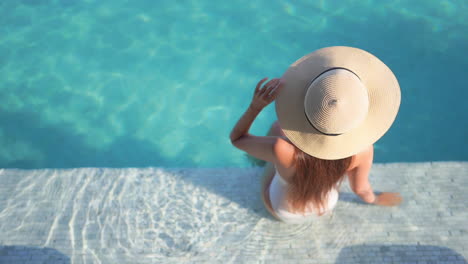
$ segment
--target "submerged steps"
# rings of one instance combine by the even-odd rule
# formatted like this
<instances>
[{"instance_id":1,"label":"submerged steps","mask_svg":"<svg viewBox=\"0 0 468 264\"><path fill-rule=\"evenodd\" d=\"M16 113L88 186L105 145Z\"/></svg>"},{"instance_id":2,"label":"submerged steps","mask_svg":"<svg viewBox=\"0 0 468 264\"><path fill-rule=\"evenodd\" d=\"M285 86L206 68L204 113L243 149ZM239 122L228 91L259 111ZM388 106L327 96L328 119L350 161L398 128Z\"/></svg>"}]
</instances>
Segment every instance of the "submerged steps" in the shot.
<instances>
[{"instance_id":1,"label":"submerged steps","mask_svg":"<svg viewBox=\"0 0 468 264\"><path fill-rule=\"evenodd\" d=\"M288 225L273 220L264 208L260 196L261 168L192 169L136 168L117 169L99 168L23 170L11 169L0 169L0 263L34 259L55 260L66 263L162 263L282 263L343 263L347 261L381 263L413 262L419 260L466 263L468 256L468 162L436 162L432 163L408 163L374 164L370 178L374 191L396 191L402 194L405 203L394 209L363 204L350 190L347 183L342 185L339 201L333 214L315 222L301 225Z\"/></svg>"}]
</instances>

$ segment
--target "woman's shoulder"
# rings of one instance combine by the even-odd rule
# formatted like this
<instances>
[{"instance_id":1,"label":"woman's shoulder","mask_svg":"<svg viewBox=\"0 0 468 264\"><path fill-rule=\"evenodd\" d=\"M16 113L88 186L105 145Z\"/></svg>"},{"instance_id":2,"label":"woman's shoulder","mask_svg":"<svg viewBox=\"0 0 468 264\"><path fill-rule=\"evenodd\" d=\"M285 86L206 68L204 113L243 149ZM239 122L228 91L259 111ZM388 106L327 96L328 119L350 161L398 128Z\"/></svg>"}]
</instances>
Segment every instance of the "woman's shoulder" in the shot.
<instances>
[{"instance_id":1,"label":"woman's shoulder","mask_svg":"<svg viewBox=\"0 0 468 264\"><path fill-rule=\"evenodd\" d=\"M352 170L364 164L372 163L373 159L373 153L374 149L373 145L371 145L359 153L358 153L353 156L351 162L349 166L348 171Z\"/></svg>"},{"instance_id":2,"label":"woman's shoulder","mask_svg":"<svg viewBox=\"0 0 468 264\"><path fill-rule=\"evenodd\" d=\"M275 164L281 166L285 168L289 168L293 166L294 162L294 157L295 149L294 145L286 138L284 137L278 137L278 138L273 148L274 154L276 158L278 164Z\"/></svg>"},{"instance_id":3,"label":"woman's shoulder","mask_svg":"<svg viewBox=\"0 0 468 264\"><path fill-rule=\"evenodd\" d=\"M277 162L275 164L276 169L282 178L288 182L295 172L294 164L294 160L295 148L292 144L288 139L283 137L279 137L276 142L274 146L274 151L276 158Z\"/></svg>"}]
</instances>

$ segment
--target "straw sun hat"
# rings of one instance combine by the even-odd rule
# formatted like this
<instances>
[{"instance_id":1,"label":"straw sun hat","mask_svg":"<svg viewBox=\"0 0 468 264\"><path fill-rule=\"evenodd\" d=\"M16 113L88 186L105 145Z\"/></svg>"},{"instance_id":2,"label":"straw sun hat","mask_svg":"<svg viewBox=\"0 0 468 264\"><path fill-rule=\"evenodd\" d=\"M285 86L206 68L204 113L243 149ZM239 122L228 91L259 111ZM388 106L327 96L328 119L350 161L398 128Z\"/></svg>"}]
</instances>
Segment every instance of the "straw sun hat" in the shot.
<instances>
[{"instance_id":1,"label":"straw sun hat","mask_svg":"<svg viewBox=\"0 0 468 264\"><path fill-rule=\"evenodd\" d=\"M399 108L401 97L400 89L397 79L389 68L375 56L363 50L350 47L327 47L313 52L301 58L291 65L282 77L285 83L276 100L276 110L280 126L287 137L294 145L309 155L322 159L333 160L345 158L358 153L377 141L388 130L395 119Z\"/></svg>"}]
</instances>

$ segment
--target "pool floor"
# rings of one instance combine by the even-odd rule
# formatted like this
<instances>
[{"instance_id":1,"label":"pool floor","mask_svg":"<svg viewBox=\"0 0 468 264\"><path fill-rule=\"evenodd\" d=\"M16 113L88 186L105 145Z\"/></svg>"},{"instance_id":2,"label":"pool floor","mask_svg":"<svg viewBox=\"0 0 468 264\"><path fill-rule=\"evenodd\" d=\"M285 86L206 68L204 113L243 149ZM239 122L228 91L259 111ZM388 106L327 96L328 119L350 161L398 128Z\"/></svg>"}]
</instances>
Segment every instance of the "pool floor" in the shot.
<instances>
[{"instance_id":1,"label":"pool floor","mask_svg":"<svg viewBox=\"0 0 468 264\"><path fill-rule=\"evenodd\" d=\"M409 163L375 164L371 173L371 182L375 191L399 191L405 199L401 206L393 208L376 207L364 204L351 192L347 182L342 187L338 204L333 214L312 223L300 225L287 225L273 220L263 207L260 197L261 168L233 169L178 169L144 168L112 169L103 168L20 170L14 169L0 169L0 263L357 263L467 263L468 255L468 188L468 162L440 162L436 163Z\"/></svg>"}]
</instances>

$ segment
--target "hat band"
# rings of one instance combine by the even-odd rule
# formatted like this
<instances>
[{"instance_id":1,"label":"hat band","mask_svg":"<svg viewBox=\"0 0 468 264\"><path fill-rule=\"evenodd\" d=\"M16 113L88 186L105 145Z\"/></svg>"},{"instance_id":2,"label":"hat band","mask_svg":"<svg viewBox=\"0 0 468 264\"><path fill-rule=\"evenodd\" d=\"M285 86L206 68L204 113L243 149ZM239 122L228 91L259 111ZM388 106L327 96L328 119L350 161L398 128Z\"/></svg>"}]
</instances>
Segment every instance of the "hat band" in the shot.
<instances>
[{"instance_id":1,"label":"hat band","mask_svg":"<svg viewBox=\"0 0 468 264\"><path fill-rule=\"evenodd\" d=\"M308 89L315 80L325 73L332 70L341 69L346 70L352 73L359 79L360 79L358 75L349 69L341 67L333 67L326 70L320 74L315 77L312 81L308 83L306 91ZM314 126L312 122L309 118L306 112L306 110L304 107L304 115L305 115L307 120L312 127L319 132L324 135L329 136L338 136L344 134L342 133L335 134L327 133L326 133L322 131L315 126Z\"/></svg>"},{"instance_id":2,"label":"hat band","mask_svg":"<svg viewBox=\"0 0 468 264\"><path fill-rule=\"evenodd\" d=\"M324 135L329 136L338 136L342 134L343 133L337 134L331 134L323 132L313 125L313 124L308 117L305 111L305 108L304 111L304 115L305 115L307 120L312 127L319 132Z\"/></svg>"}]
</instances>

